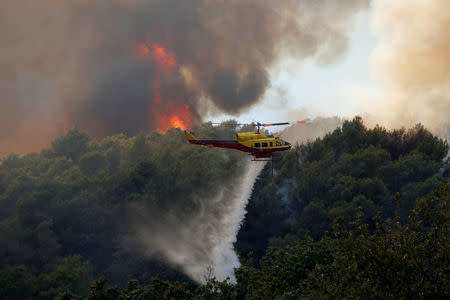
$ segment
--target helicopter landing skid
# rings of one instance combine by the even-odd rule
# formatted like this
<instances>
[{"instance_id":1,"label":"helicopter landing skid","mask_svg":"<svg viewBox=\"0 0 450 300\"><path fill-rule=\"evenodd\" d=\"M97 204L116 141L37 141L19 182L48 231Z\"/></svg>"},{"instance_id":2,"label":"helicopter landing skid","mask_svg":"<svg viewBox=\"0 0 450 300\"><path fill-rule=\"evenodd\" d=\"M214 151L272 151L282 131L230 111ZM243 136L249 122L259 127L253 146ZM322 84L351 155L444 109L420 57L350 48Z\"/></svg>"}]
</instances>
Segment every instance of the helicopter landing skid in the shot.
<instances>
[{"instance_id":1,"label":"helicopter landing skid","mask_svg":"<svg viewBox=\"0 0 450 300\"><path fill-rule=\"evenodd\" d=\"M273 162L280 161L280 159L278 159L274 156L270 157L272 158L255 158L255 156L252 160L252 161L257 162Z\"/></svg>"}]
</instances>

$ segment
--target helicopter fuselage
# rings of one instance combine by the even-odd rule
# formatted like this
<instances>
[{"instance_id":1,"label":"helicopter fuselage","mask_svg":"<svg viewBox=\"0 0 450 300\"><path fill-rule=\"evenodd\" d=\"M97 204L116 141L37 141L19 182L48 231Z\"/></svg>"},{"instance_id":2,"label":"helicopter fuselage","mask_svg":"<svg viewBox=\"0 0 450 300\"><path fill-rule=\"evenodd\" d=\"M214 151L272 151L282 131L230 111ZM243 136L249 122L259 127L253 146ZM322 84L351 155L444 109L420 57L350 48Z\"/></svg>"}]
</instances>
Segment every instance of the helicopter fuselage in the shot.
<instances>
[{"instance_id":1,"label":"helicopter fuselage","mask_svg":"<svg viewBox=\"0 0 450 300\"><path fill-rule=\"evenodd\" d=\"M281 139L281 137L277 135L266 135L265 133L255 132L248 132L236 133L236 140L204 140L196 139L188 130L183 130L186 137L191 144L196 144L211 147L216 147L234 149L247 152L257 158L270 158L274 152L289 150L291 148L291 144Z\"/></svg>"}]
</instances>

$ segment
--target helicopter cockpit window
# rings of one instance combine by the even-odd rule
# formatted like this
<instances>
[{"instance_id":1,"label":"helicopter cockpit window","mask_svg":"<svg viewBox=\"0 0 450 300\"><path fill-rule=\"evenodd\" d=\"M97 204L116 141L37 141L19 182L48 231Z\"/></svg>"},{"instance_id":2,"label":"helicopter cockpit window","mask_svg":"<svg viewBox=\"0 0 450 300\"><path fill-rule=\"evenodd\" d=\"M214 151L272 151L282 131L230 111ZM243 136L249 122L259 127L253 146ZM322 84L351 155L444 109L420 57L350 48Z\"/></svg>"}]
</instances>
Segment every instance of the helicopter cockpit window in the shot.
<instances>
[{"instance_id":1,"label":"helicopter cockpit window","mask_svg":"<svg viewBox=\"0 0 450 300\"><path fill-rule=\"evenodd\" d=\"M276 146L281 146L281 143L278 141L276 141Z\"/></svg>"},{"instance_id":2,"label":"helicopter cockpit window","mask_svg":"<svg viewBox=\"0 0 450 300\"><path fill-rule=\"evenodd\" d=\"M268 144L264 142L263 144L262 142L262 147L267 147Z\"/></svg>"},{"instance_id":3,"label":"helicopter cockpit window","mask_svg":"<svg viewBox=\"0 0 450 300\"><path fill-rule=\"evenodd\" d=\"M260 147L260 143L256 143L254 144L255 148L259 148Z\"/></svg>"}]
</instances>

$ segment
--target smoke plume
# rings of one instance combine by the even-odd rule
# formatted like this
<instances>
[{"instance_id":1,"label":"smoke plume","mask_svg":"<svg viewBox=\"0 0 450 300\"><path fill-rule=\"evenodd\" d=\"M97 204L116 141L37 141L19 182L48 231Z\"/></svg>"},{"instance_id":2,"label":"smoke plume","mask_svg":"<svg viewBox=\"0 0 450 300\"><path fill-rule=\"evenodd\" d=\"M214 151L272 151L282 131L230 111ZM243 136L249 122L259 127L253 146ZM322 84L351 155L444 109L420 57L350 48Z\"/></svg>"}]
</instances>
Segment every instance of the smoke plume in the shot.
<instances>
[{"instance_id":1,"label":"smoke plume","mask_svg":"<svg viewBox=\"0 0 450 300\"><path fill-rule=\"evenodd\" d=\"M322 137L326 134L333 131L337 128L341 126L344 121L345 120L336 116L334 117L317 117L313 119L311 123L299 124L285 128L280 133L282 137L289 141L293 144L300 144L309 142ZM295 118L293 119L300 119L305 118L300 114L292 114Z\"/></svg>"},{"instance_id":2,"label":"smoke plume","mask_svg":"<svg viewBox=\"0 0 450 300\"><path fill-rule=\"evenodd\" d=\"M265 164L248 162L242 168L246 170L242 177L237 179L232 185L223 187L209 199L198 199L201 203L201 209L188 219L182 219L177 212L163 216L147 215L142 211L147 211L137 207L131 208L132 219L136 221L133 232L137 232L137 249L142 249L148 256L163 256L168 262L181 269L194 280L198 282L203 282L213 276L220 280L224 280L228 277L234 283L234 269L240 266L238 258L234 251L233 244L236 240L236 234L246 213L245 208L252 191L253 184ZM131 242L127 241L125 246Z\"/></svg>"},{"instance_id":3,"label":"smoke plume","mask_svg":"<svg viewBox=\"0 0 450 300\"><path fill-rule=\"evenodd\" d=\"M378 44L371 57L371 68L373 77L380 85L380 89L374 92L362 93L364 101L361 109L374 116L377 122L381 122L394 127L405 126L421 123L438 133L450 127L449 119L450 111L450 2L445 0L376 0L372 2L373 16L373 27L378 39Z\"/></svg>"},{"instance_id":4,"label":"smoke plume","mask_svg":"<svg viewBox=\"0 0 450 300\"><path fill-rule=\"evenodd\" d=\"M0 5L0 149L0 156L12 151L21 152L40 149L53 138L75 125L97 138L120 132L131 134L157 129L165 130L172 126L189 127L202 121L202 116L211 106L223 112L235 114L247 109L258 101L270 85L268 74L272 65L282 56L290 56L299 59L311 58L324 65L333 61L344 53L347 47L347 32L354 14L367 6L368 0L339 1L335 0L292 0L270 1L243 0L221 1L195 0L163 0L59 1L3 0Z\"/></svg>"}]
</instances>

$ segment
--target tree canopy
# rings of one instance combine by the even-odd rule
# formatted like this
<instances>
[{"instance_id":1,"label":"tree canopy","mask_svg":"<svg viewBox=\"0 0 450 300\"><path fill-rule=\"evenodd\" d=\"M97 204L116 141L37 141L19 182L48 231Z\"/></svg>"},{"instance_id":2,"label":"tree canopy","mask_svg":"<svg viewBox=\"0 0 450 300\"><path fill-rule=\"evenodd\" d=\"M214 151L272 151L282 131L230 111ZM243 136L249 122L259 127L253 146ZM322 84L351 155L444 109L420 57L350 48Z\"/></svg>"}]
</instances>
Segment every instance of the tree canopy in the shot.
<instances>
[{"instance_id":1,"label":"tree canopy","mask_svg":"<svg viewBox=\"0 0 450 300\"><path fill-rule=\"evenodd\" d=\"M397 298L443 298L449 296L449 177L448 144L420 125L407 129L387 130L379 126L369 129L358 116L320 138L306 141L279 155L275 167L275 185L271 184L270 164L266 166L255 183L247 208L247 215L239 231L235 247L241 258L241 267L235 270L237 283L212 279L202 285L195 283L178 269L157 255L149 257L135 251L133 222L139 222L138 211L154 226L165 224L169 215L175 215L182 222L192 219L205 205L197 199L210 199L219 186L234 183L243 172L245 154L228 150L193 147L175 129L163 134L157 132L131 137L116 135L97 141L75 128L53 142L48 149L22 156L11 154L0 161L0 299L151 299L272 299L359 298L364 295L374 299ZM231 138L238 126L217 126L207 123L193 130L201 137Z\"/></svg>"}]
</instances>

